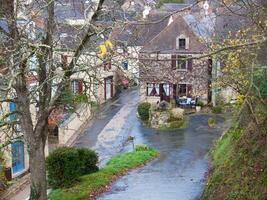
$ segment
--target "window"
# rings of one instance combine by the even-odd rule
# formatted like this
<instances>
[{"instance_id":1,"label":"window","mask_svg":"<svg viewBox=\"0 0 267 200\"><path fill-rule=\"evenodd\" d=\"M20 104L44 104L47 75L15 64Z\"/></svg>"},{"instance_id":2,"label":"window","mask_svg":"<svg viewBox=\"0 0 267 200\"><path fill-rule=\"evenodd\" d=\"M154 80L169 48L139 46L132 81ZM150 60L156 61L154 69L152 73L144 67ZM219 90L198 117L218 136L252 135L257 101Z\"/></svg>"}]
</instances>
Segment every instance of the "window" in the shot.
<instances>
[{"instance_id":1,"label":"window","mask_svg":"<svg viewBox=\"0 0 267 200\"><path fill-rule=\"evenodd\" d=\"M176 49L181 50L185 50L189 49L189 37L185 36L187 35L182 34L180 35L176 38Z\"/></svg>"},{"instance_id":2,"label":"window","mask_svg":"<svg viewBox=\"0 0 267 200\"><path fill-rule=\"evenodd\" d=\"M187 62L188 62L186 57L184 56L178 56L177 59L177 69L186 70L187 68Z\"/></svg>"},{"instance_id":3,"label":"window","mask_svg":"<svg viewBox=\"0 0 267 200\"><path fill-rule=\"evenodd\" d=\"M179 84L178 87L179 96L187 96L187 88L186 84Z\"/></svg>"},{"instance_id":4,"label":"window","mask_svg":"<svg viewBox=\"0 0 267 200\"><path fill-rule=\"evenodd\" d=\"M163 95L166 96L170 96L170 85L168 83L164 83L166 84L163 84Z\"/></svg>"},{"instance_id":5,"label":"window","mask_svg":"<svg viewBox=\"0 0 267 200\"><path fill-rule=\"evenodd\" d=\"M179 41L179 49L181 50L185 50L186 48L186 39L184 38L179 38L178 43Z\"/></svg>"},{"instance_id":6,"label":"window","mask_svg":"<svg viewBox=\"0 0 267 200\"><path fill-rule=\"evenodd\" d=\"M81 80L72 80L71 83L71 90L73 94L81 94L83 91L83 84Z\"/></svg>"},{"instance_id":7,"label":"window","mask_svg":"<svg viewBox=\"0 0 267 200\"><path fill-rule=\"evenodd\" d=\"M123 61L122 64L124 70L128 70L128 61Z\"/></svg>"},{"instance_id":8,"label":"window","mask_svg":"<svg viewBox=\"0 0 267 200\"><path fill-rule=\"evenodd\" d=\"M159 84L147 83L147 96L159 96Z\"/></svg>"},{"instance_id":9,"label":"window","mask_svg":"<svg viewBox=\"0 0 267 200\"><path fill-rule=\"evenodd\" d=\"M25 167L24 158L24 143L20 141L16 142L15 141L12 145L11 143L12 157L12 173L14 174L23 171Z\"/></svg>"}]
</instances>

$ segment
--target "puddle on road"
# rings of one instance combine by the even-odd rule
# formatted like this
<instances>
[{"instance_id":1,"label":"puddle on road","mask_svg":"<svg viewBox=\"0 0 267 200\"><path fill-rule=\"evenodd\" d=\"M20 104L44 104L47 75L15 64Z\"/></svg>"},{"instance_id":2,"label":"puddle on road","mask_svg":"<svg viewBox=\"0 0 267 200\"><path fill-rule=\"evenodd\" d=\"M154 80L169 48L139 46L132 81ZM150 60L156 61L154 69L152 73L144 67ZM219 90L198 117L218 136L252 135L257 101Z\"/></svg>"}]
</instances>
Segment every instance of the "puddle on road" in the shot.
<instances>
[{"instance_id":1,"label":"puddle on road","mask_svg":"<svg viewBox=\"0 0 267 200\"><path fill-rule=\"evenodd\" d=\"M158 149L161 154L159 158L140 169L138 169L121 178L113 184L110 191L103 194L97 200L184 200L194 200L198 198L202 191L205 183L205 176L208 170L208 163L206 155L212 145L214 140L223 132L222 128L209 129L207 125L208 116L202 115L191 116L189 124L187 129L174 132L162 132L142 126L136 117L134 112L132 112L126 122L127 126L121 131L126 131L122 134L134 136L136 144L146 144ZM128 151L132 149L131 144L124 146L123 151ZM223 119L217 118L217 124L223 123Z\"/></svg>"}]
</instances>

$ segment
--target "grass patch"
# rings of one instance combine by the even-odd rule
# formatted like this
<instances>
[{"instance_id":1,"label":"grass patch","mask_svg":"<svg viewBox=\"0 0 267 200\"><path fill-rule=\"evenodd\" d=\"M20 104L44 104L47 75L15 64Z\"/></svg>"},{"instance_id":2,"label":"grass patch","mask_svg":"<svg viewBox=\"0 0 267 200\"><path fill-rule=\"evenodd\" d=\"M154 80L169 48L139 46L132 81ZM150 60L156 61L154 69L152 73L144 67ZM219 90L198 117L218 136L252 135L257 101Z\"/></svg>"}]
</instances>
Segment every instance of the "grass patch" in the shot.
<instances>
[{"instance_id":1,"label":"grass patch","mask_svg":"<svg viewBox=\"0 0 267 200\"><path fill-rule=\"evenodd\" d=\"M119 177L123 175L130 170L139 167L143 165L147 162L158 156L159 153L154 149L150 148L137 148L138 150L113 157L106 165L106 166L99 170L98 172L87 175L81 177L81 180L77 184L70 188L59 189L52 192L49 198L51 200L82 200L87 199L91 196L94 196L100 193L105 191L110 184Z\"/></svg>"},{"instance_id":2,"label":"grass patch","mask_svg":"<svg viewBox=\"0 0 267 200\"><path fill-rule=\"evenodd\" d=\"M164 131L168 131L180 129L185 129L187 126L187 121L184 117L184 119L177 120L177 119L173 121L171 121L167 123L160 126L159 129Z\"/></svg>"},{"instance_id":3,"label":"grass patch","mask_svg":"<svg viewBox=\"0 0 267 200\"><path fill-rule=\"evenodd\" d=\"M267 141L266 132L256 130L252 123L250 123L242 129L234 127L230 129L224 135L221 139L217 141L211 152L212 167L207 184L201 199L204 200L242 200L246 199L257 200L262 200L266 198L267 194L267 158L266 143Z\"/></svg>"},{"instance_id":4,"label":"grass patch","mask_svg":"<svg viewBox=\"0 0 267 200\"><path fill-rule=\"evenodd\" d=\"M180 4L184 3L184 0L160 0L157 5L158 8L162 6L163 4L168 3L182 3Z\"/></svg>"}]
</instances>

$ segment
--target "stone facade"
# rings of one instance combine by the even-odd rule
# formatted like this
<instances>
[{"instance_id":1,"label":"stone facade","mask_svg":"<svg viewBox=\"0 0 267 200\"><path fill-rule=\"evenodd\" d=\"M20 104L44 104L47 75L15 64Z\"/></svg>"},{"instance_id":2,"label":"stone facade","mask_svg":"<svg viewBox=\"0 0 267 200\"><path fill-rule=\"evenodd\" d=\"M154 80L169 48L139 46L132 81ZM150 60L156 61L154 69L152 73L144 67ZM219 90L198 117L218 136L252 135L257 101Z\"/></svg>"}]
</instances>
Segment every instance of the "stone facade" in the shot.
<instances>
[{"instance_id":1,"label":"stone facade","mask_svg":"<svg viewBox=\"0 0 267 200\"><path fill-rule=\"evenodd\" d=\"M156 101L167 100L159 96L149 96L147 89L147 84L151 83L155 84L169 84L169 99L166 99L169 101L175 97L175 96L179 96L179 92L175 86L181 84L185 84L191 88L187 87L186 96L199 97L200 100L206 103L208 102L209 94L210 75L209 73L210 67L208 58L198 59L202 54L183 54L183 56L187 56L188 58L192 59L192 68L183 70L175 69L172 66L172 54L161 54L157 55L157 59L154 59L154 55L147 55L143 54L140 58L140 91L141 101L156 102Z\"/></svg>"}]
</instances>

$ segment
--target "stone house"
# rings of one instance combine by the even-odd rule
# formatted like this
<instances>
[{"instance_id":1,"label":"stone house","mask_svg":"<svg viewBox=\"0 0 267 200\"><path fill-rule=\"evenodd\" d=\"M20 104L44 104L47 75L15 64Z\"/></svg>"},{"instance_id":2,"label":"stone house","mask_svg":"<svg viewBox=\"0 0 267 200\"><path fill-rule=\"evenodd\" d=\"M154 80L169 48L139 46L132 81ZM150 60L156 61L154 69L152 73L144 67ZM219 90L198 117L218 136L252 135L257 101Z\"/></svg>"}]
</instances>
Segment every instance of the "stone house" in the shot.
<instances>
[{"instance_id":1,"label":"stone house","mask_svg":"<svg viewBox=\"0 0 267 200\"><path fill-rule=\"evenodd\" d=\"M172 15L170 23L155 37L146 44L140 51L139 57L140 63L140 91L141 101L156 102L164 100L170 102L171 99L184 96L195 98L197 98L205 103L211 102L211 86L212 64L212 60L208 57L203 56L207 51L208 38L211 34L206 25L202 20L201 12L188 12L188 13Z\"/></svg>"}]
</instances>

